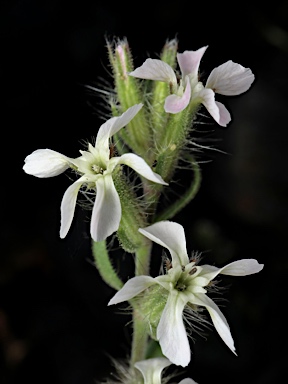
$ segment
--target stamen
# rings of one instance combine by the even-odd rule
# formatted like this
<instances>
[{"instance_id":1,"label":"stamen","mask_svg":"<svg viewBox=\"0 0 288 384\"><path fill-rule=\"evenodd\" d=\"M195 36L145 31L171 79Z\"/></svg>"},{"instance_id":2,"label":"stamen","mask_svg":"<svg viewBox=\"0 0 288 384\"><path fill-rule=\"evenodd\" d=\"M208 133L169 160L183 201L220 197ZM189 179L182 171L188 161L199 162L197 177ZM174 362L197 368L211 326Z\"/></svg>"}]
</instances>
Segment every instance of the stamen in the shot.
<instances>
[{"instance_id":1,"label":"stamen","mask_svg":"<svg viewBox=\"0 0 288 384\"><path fill-rule=\"evenodd\" d=\"M103 168L102 168L99 166L95 164L92 165L92 170L97 174L103 174L104 171Z\"/></svg>"},{"instance_id":2,"label":"stamen","mask_svg":"<svg viewBox=\"0 0 288 384\"><path fill-rule=\"evenodd\" d=\"M197 271L197 267L193 267L189 273L191 275L195 274Z\"/></svg>"}]
</instances>

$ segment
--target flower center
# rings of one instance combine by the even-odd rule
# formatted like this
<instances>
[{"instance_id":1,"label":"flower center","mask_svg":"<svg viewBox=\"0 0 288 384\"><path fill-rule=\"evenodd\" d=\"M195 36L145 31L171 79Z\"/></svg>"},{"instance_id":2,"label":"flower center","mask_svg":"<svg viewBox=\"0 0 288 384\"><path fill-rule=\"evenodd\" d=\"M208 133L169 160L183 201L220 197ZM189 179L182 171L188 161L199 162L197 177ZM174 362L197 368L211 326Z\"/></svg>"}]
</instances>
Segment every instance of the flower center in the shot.
<instances>
[{"instance_id":1,"label":"flower center","mask_svg":"<svg viewBox=\"0 0 288 384\"><path fill-rule=\"evenodd\" d=\"M186 285L179 280L176 284L175 287L178 291L182 292L186 290Z\"/></svg>"},{"instance_id":2,"label":"flower center","mask_svg":"<svg viewBox=\"0 0 288 384\"><path fill-rule=\"evenodd\" d=\"M181 274L174 287L179 291L182 292L186 290L188 286L192 283L193 278L192 275L194 275L197 271L197 267L193 267L190 271L186 271L182 269L183 271Z\"/></svg>"},{"instance_id":3,"label":"flower center","mask_svg":"<svg viewBox=\"0 0 288 384\"><path fill-rule=\"evenodd\" d=\"M92 165L91 167L93 172L97 174L103 174L104 170L103 168L96 164L92 164Z\"/></svg>"}]
</instances>

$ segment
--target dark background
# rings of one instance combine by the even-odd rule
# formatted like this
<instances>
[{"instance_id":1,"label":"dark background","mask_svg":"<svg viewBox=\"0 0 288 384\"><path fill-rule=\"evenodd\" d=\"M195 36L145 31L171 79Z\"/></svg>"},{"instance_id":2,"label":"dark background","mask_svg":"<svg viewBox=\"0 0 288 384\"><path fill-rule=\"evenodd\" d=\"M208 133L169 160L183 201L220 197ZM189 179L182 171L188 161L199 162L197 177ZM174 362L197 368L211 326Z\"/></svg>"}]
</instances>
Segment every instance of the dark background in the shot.
<instances>
[{"instance_id":1,"label":"dark background","mask_svg":"<svg viewBox=\"0 0 288 384\"><path fill-rule=\"evenodd\" d=\"M211 145L228 154L204 149L202 156L203 182L198 196L174 219L185 226L189 253L195 248L204 252L205 261L221 265L242 258L255 258L266 266L262 272L253 276L223 280L223 285L232 284L224 296L227 300L223 311L230 325L238 356L234 356L212 330L206 340L196 336L191 363L182 377L191 376L201 384L218 381L222 383L273 384L280 383L287 370L287 321L285 315L287 270L288 180L287 72L288 66L288 1L268 3L245 1L232 6L194 2L181 4L169 3L101 3L94 1L34 0L2 1L0 17L0 48L2 160L0 286L0 383L90 384L108 375L112 369L109 357L125 357L129 352L129 317L118 313L118 308L105 306L115 292L103 283L92 263L87 213L78 209L70 232L65 240L59 240L60 204L64 192L70 183L65 175L45 180L26 175L22 169L25 157L37 148L50 148L72 157L79 156L80 140L95 137L100 124L101 100L89 92L84 85L97 85L101 77L111 82L104 37L127 37L138 67L149 56L156 57L167 39L179 38L179 53L209 45L199 68L207 76L212 69L230 59L252 69L257 79L246 95L221 99L232 114L232 121L226 129L210 121L209 133L202 136L204 145ZM130 255L119 255L115 263L120 266L129 261Z\"/></svg>"}]
</instances>

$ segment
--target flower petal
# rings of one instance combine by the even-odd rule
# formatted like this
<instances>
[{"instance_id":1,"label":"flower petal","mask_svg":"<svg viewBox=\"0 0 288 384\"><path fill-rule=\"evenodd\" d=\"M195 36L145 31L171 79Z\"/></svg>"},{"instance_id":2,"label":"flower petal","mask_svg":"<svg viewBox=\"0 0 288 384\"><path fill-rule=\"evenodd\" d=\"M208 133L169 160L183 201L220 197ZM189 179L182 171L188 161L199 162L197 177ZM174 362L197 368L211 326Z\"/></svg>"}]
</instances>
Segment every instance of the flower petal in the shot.
<instances>
[{"instance_id":1,"label":"flower petal","mask_svg":"<svg viewBox=\"0 0 288 384\"><path fill-rule=\"evenodd\" d=\"M153 80L165 82L175 84L177 84L177 81L175 73L172 67L163 61L155 59L148 58L141 66L137 68L133 71L127 74L135 77L143 79Z\"/></svg>"},{"instance_id":2,"label":"flower petal","mask_svg":"<svg viewBox=\"0 0 288 384\"><path fill-rule=\"evenodd\" d=\"M167 358L162 357L158 357L156 358L152 358L137 362L134 365L142 374L144 378L144 384L161 384L161 376L163 369L167 367L172 364Z\"/></svg>"},{"instance_id":3,"label":"flower petal","mask_svg":"<svg viewBox=\"0 0 288 384\"><path fill-rule=\"evenodd\" d=\"M180 112L185 109L188 105L190 101L191 95L191 87L190 82L187 78L186 86L185 90L182 96L177 96L179 95L174 94L167 96L165 100L164 107L165 112L175 114Z\"/></svg>"},{"instance_id":4,"label":"flower petal","mask_svg":"<svg viewBox=\"0 0 288 384\"><path fill-rule=\"evenodd\" d=\"M225 127L226 127L231 120L231 117L229 112L223 104L217 101L215 101L216 104L219 110L219 125Z\"/></svg>"},{"instance_id":5,"label":"flower petal","mask_svg":"<svg viewBox=\"0 0 288 384\"><path fill-rule=\"evenodd\" d=\"M201 102L206 108L210 114L219 125L220 121L220 112L218 107L215 101L215 94L212 89L209 89L205 88L202 90L194 96L193 95L193 99L197 98L201 99Z\"/></svg>"},{"instance_id":6,"label":"flower petal","mask_svg":"<svg viewBox=\"0 0 288 384\"><path fill-rule=\"evenodd\" d=\"M245 92L249 89L255 78L255 77L250 68L246 68L241 65L233 62L231 60L213 69L208 78L206 84L205 88L211 88L216 93L229 96L238 95Z\"/></svg>"},{"instance_id":7,"label":"flower petal","mask_svg":"<svg viewBox=\"0 0 288 384\"><path fill-rule=\"evenodd\" d=\"M159 341L163 354L174 364L184 367L189 364L191 357L190 347L183 321L183 309L187 302L186 296L181 294L179 291L174 290L169 293L168 299L160 319L157 329L157 338Z\"/></svg>"},{"instance_id":8,"label":"flower petal","mask_svg":"<svg viewBox=\"0 0 288 384\"><path fill-rule=\"evenodd\" d=\"M129 300L134 297L136 296L144 290L152 285L156 284L156 282L153 277L147 276L137 276L128 280L124 285L111 299L108 303L108 306Z\"/></svg>"},{"instance_id":9,"label":"flower petal","mask_svg":"<svg viewBox=\"0 0 288 384\"><path fill-rule=\"evenodd\" d=\"M181 384L198 384L198 383L194 381L194 380L190 378L187 378L182 380L178 383Z\"/></svg>"},{"instance_id":10,"label":"flower petal","mask_svg":"<svg viewBox=\"0 0 288 384\"><path fill-rule=\"evenodd\" d=\"M187 253L186 244L186 240L185 236L184 229L181 225L175 222L169 221L161 221L144 228L139 228L139 232L153 241L159 244L168 249L171 254L172 258L172 264L175 268L177 265L184 266L189 263L189 259Z\"/></svg>"},{"instance_id":11,"label":"flower petal","mask_svg":"<svg viewBox=\"0 0 288 384\"><path fill-rule=\"evenodd\" d=\"M139 174L149 180L163 185L167 185L169 184L165 182L160 175L152 171L152 170L142 157L132 153L127 153L118 158L118 163L124 164L127 165L133 169Z\"/></svg>"},{"instance_id":12,"label":"flower petal","mask_svg":"<svg viewBox=\"0 0 288 384\"><path fill-rule=\"evenodd\" d=\"M243 259L231 263L222 268L221 269L220 273L225 275L238 276L244 276L260 272L263 268L265 264L259 264L257 260L253 259Z\"/></svg>"},{"instance_id":13,"label":"flower petal","mask_svg":"<svg viewBox=\"0 0 288 384\"><path fill-rule=\"evenodd\" d=\"M128 124L135 116L141 109L144 105L141 103L133 105L129 108L120 116L115 119L109 131L109 137L113 136L116 133L122 128Z\"/></svg>"},{"instance_id":14,"label":"flower petal","mask_svg":"<svg viewBox=\"0 0 288 384\"><path fill-rule=\"evenodd\" d=\"M108 120L100 126L96 139L95 146L95 150L93 154L100 163L102 162L105 164L108 162L110 154L109 147L109 138L119 131L122 128L128 124L135 116L144 105L141 103L133 106L127 109L121 116L117 117L113 117Z\"/></svg>"},{"instance_id":15,"label":"flower petal","mask_svg":"<svg viewBox=\"0 0 288 384\"><path fill-rule=\"evenodd\" d=\"M230 263L222 268L218 268L214 266L208 265L202 265L202 270L200 274L201 276L206 278L210 281L214 279L217 275L221 274L235 276L244 276L260 272L263 268L265 264L259 264L257 260L253 259L243 259Z\"/></svg>"},{"instance_id":16,"label":"flower petal","mask_svg":"<svg viewBox=\"0 0 288 384\"><path fill-rule=\"evenodd\" d=\"M60 238L64 238L67 234L70 228L74 215L74 214L76 203L78 192L80 188L84 181L85 181L83 177L74 182L67 190L66 190L62 199L61 206L61 219L60 234Z\"/></svg>"},{"instance_id":17,"label":"flower petal","mask_svg":"<svg viewBox=\"0 0 288 384\"><path fill-rule=\"evenodd\" d=\"M121 218L121 206L120 199L113 182L112 176L109 174L102 177L99 177L96 182L96 189L97 187L96 197L92 212L90 231L92 239L95 241L101 241L106 239L110 235L118 229Z\"/></svg>"},{"instance_id":18,"label":"flower petal","mask_svg":"<svg viewBox=\"0 0 288 384\"><path fill-rule=\"evenodd\" d=\"M202 58L203 55L208 47L209 46L205 46L195 51L185 51L182 53L177 53L177 58L182 75L183 78L187 75L198 77L198 73L200 62Z\"/></svg>"},{"instance_id":19,"label":"flower petal","mask_svg":"<svg viewBox=\"0 0 288 384\"><path fill-rule=\"evenodd\" d=\"M25 163L23 169L26 173L40 178L44 178L53 177L58 175L62 173L69 168L69 158L55 151L48 149L39 149L29 154L25 159Z\"/></svg>"},{"instance_id":20,"label":"flower petal","mask_svg":"<svg viewBox=\"0 0 288 384\"><path fill-rule=\"evenodd\" d=\"M205 306L209 313L211 317L213 323L218 333L222 339L232 352L236 355L233 338L232 337L229 326L226 319L222 313L219 308L209 297L204 294L198 293L200 294L194 294L193 303L194 304L202 306Z\"/></svg>"}]
</instances>

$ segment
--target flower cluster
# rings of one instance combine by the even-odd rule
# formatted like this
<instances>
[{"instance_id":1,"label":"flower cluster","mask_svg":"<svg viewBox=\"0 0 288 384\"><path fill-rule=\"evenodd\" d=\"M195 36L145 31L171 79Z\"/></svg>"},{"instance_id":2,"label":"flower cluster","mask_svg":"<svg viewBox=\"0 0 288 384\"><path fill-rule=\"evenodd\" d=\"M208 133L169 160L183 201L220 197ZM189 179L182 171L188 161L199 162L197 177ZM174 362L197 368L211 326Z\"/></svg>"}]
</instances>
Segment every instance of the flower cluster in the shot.
<instances>
[{"instance_id":1,"label":"flower cluster","mask_svg":"<svg viewBox=\"0 0 288 384\"><path fill-rule=\"evenodd\" d=\"M252 70L230 60L212 70L205 83L200 77L199 66L207 47L178 53L178 41L174 39L166 42L158 59L148 58L140 67L135 68L131 51L126 39L114 42L107 41L109 60L114 81L113 88L106 100L111 116L98 130L95 143L89 143L76 159L69 157L50 149L38 149L26 157L23 168L26 173L41 178L53 177L70 170L77 178L65 192L61 204L60 238L66 238L72 223L79 193L87 199L92 210L90 226L92 249L95 265L104 281L117 291L107 305L114 305L127 301L132 308L133 323L131 353L125 384L161 384L163 370L173 364L185 368L191 361L190 341L187 335L189 319L201 320L202 310L206 311L209 319L224 342L236 355L233 339L225 316L209 295L218 275L245 276L260 272L264 266L254 259L233 260L225 266L218 268L212 265L200 264L198 257L188 257L184 228L180 223L170 220L194 198L201 182L201 169L189 145L193 140L194 124L203 105L217 124L225 127L231 120L230 112L223 104L215 100L216 93L227 96L240 95L248 90L254 81ZM113 266L106 240L113 234L123 251L134 254L135 275L124 283ZM188 170L192 173L190 182L185 191L167 205L161 197L173 188L173 182L181 162L185 162ZM153 251L155 243L167 249L171 257L167 259L165 271L157 277L151 277L150 265L151 258L159 258ZM158 352L149 357L149 342L156 342ZM188 377L178 384L198 384ZM185 315L190 318L185 322Z\"/></svg>"}]
</instances>

